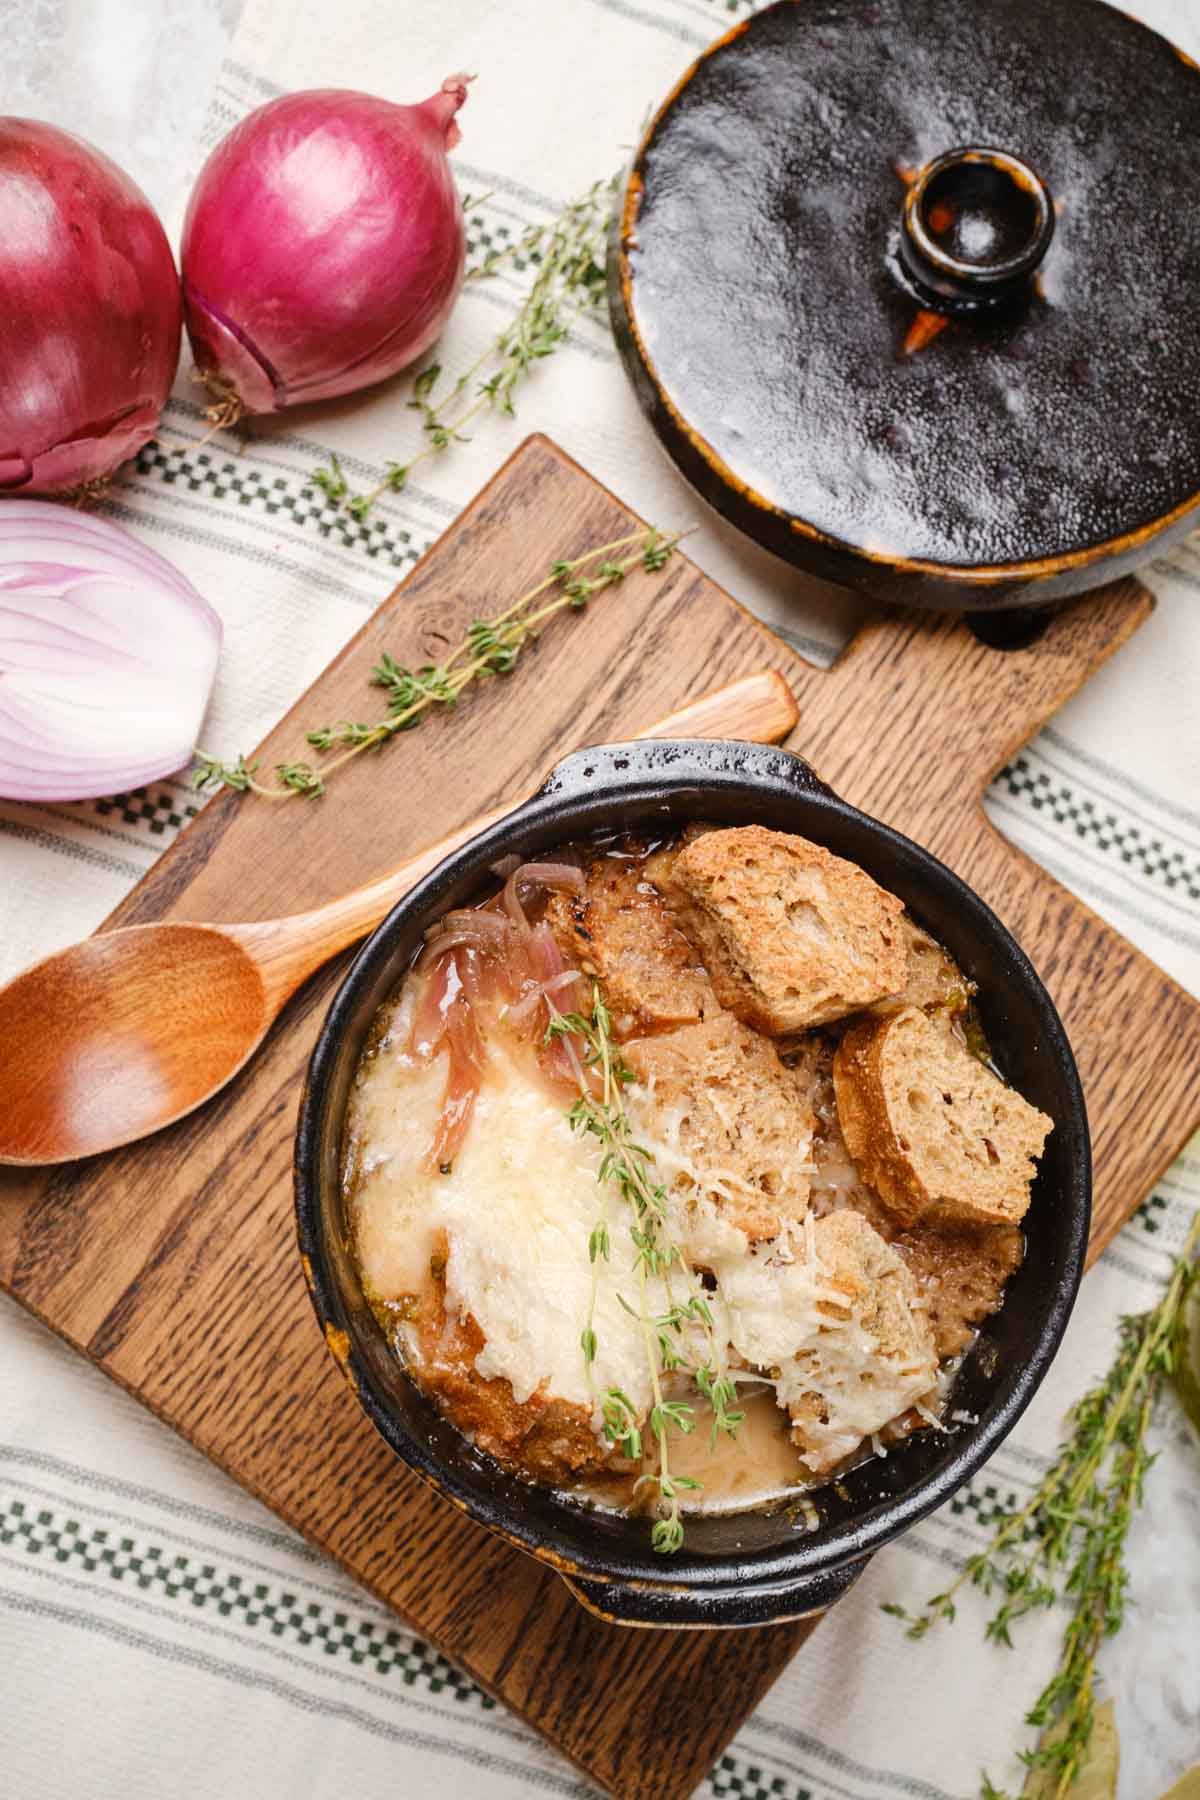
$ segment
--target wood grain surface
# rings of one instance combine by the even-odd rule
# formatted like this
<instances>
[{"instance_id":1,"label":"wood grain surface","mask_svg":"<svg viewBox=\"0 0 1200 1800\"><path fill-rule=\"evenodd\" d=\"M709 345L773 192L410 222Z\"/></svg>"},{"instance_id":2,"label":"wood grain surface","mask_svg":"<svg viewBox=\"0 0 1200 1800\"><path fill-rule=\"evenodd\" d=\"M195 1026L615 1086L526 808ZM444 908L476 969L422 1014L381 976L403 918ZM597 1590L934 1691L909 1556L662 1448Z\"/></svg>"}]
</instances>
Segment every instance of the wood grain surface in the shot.
<instances>
[{"instance_id":1,"label":"wood grain surface","mask_svg":"<svg viewBox=\"0 0 1200 1800\"><path fill-rule=\"evenodd\" d=\"M32 965L0 989L0 1046L22 1045L21 1056L0 1056L0 1163L32 1168L82 1159L143 1139L213 1098L256 1052L265 1034L301 983L336 955L367 935L420 880L459 847L508 816L509 804L474 818L406 860L385 876L309 911L251 922L155 920L99 932ZM793 730L799 713L781 673L766 669L730 681L662 717L638 736L665 738L742 738L760 744L778 744Z\"/></svg>"},{"instance_id":2,"label":"wood grain surface","mask_svg":"<svg viewBox=\"0 0 1200 1800\"><path fill-rule=\"evenodd\" d=\"M47 1173L0 1170L0 1281L18 1299L320 1547L617 1796L688 1794L809 1632L811 1624L720 1635L624 1631L587 1615L552 1572L501 1544L434 1495L393 1458L356 1408L320 1338L298 1267L291 1213L290 1156L301 1075L345 955L299 991L249 1067L212 1103L146 1143ZM954 618L887 616L863 629L830 673L807 666L680 556L660 576L631 579L575 618L556 620L511 683L491 682L458 710L350 768L324 801L273 806L224 794L207 807L108 921L262 919L315 906L379 876L435 837L528 788L570 748L629 735L691 696L764 665L782 670L800 699L801 721L791 742L842 795L922 840L973 883L1017 933L1055 994L1082 1065L1097 1150L1097 1247L1130 1215L1199 1120L1200 1006L990 828L979 805L986 780L1148 615L1150 596L1128 581L1068 607L1028 651L987 650ZM558 558L630 530L632 515L543 438L529 440L266 741L264 759L296 755L308 725L362 715L367 671L385 647L405 662L435 659L477 611L516 597Z\"/></svg>"}]
</instances>

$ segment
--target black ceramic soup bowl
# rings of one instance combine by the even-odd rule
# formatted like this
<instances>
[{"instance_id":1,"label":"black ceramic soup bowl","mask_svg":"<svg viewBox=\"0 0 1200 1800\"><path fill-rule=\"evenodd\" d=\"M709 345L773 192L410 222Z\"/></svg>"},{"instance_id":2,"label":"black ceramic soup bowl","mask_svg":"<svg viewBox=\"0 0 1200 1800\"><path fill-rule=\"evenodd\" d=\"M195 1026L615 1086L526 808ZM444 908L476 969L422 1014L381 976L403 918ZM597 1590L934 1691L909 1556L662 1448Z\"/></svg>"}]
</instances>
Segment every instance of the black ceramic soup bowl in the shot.
<instances>
[{"instance_id":1,"label":"black ceramic soup bowl","mask_svg":"<svg viewBox=\"0 0 1200 1800\"><path fill-rule=\"evenodd\" d=\"M980 898L939 861L901 835L838 799L799 757L734 741L627 743L578 753L564 760L533 799L450 855L403 899L362 948L331 1005L311 1062L297 1131L295 1166L298 1239L317 1316L359 1402L390 1446L407 1464L479 1522L558 1570L586 1605L613 1621L648 1626L752 1626L796 1618L827 1606L852 1584L872 1553L950 1497L1008 1434L1039 1385L1062 1337L1082 1273L1090 1215L1091 1164L1086 1110L1072 1053L1051 999L1017 944ZM476 896L496 861L516 852L523 857L601 829L681 827L691 820L765 826L802 835L855 862L904 901L978 985L980 1011L999 1066L1026 1097L1054 1120L1026 1221L1028 1255L1010 1281L1002 1308L981 1330L958 1375L951 1408L976 1421L923 1432L812 1494L807 1523L792 1510L689 1517L684 1551L668 1558L651 1551L647 1521L598 1511L521 1482L478 1451L447 1422L404 1372L365 1299L350 1251L341 1187L342 1138L351 1083L376 1012L395 990L431 923Z\"/></svg>"}]
</instances>

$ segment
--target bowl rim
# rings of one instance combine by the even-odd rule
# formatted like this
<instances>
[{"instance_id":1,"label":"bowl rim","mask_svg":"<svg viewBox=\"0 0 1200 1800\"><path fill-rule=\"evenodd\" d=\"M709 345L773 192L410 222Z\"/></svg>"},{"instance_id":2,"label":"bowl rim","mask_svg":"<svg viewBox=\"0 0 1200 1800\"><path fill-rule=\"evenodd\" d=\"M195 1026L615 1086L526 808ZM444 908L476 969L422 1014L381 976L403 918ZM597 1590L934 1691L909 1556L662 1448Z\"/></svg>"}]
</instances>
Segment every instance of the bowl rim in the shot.
<instances>
[{"instance_id":1,"label":"bowl rim","mask_svg":"<svg viewBox=\"0 0 1200 1800\"><path fill-rule=\"evenodd\" d=\"M1061 1343L1083 1273L1091 1214L1092 1165L1086 1106L1075 1059L1054 1003L1017 941L974 889L930 852L894 828L840 799L793 753L730 741L652 740L601 746L564 758L538 793L450 853L400 900L362 945L329 1004L308 1066L301 1098L294 1150L295 1216L300 1256L311 1300L326 1342L358 1402L393 1452L441 1495L499 1537L562 1573L587 1583L632 1584L702 1598L706 1592L727 1593L732 1579L744 1590L793 1586L868 1556L946 1502L996 1450L1030 1403ZM416 920L435 917L443 895L467 873L475 879L539 830L584 834L605 828L605 812L643 796L650 806L666 792L695 788L700 785L765 794L803 791L818 808L874 833L884 852L916 865L1000 945L1041 1014L1046 1052L1059 1066L1068 1098L1070 1127L1077 1146L1065 1184L1064 1275L1037 1326L1036 1342L1005 1396L960 1434L958 1446L944 1463L899 1496L880 1498L855 1515L823 1529L818 1540L797 1534L793 1541L744 1554L678 1554L667 1562L647 1549L641 1556L598 1543L595 1558L564 1555L529 1518L499 1499L484 1506L468 1482L395 1414L354 1349L325 1241L321 1218L321 1153L337 1062L361 995L395 958L394 939ZM336 1122L339 1144L345 1111Z\"/></svg>"}]
</instances>

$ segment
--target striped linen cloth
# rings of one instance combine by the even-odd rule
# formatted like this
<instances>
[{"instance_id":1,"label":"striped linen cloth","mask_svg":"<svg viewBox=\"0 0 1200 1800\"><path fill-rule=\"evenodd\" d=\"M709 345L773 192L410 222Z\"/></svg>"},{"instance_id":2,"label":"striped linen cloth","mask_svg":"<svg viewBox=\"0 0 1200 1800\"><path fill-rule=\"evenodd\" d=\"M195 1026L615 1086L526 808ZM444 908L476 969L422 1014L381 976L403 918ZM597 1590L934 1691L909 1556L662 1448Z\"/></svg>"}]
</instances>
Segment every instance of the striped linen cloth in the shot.
<instances>
[{"instance_id":1,"label":"striped linen cloth","mask_svg":"<svg viewBox=\"0 0 1200 1800\"><path fill-rule=\"evenodd\" d=\"M480 1799L593 1791L565 1762L210 1466L6 1301L0 1391L0 1792L17 1800L150 1800L169 1795L422 1797L470 1791ZM391 391L299 413L254 435L243 454L226 438L206 443L197 392L183 372L164 427L182 449L151 445L115 489L107 511L176 561L223 614L227 638L205 746L227 755L255 743L529 430L544 429L645 515L667 526L695 519L697 507L638 415L602 318L586 319L522 393L518 423L490 420L360 524L334 508L309 478L314 464L335 449L354 487L369 485L412 443L413 417ZM1191 1147L1089 1278L1056 1368L1020 1429L954 1502L879 1557L734 1740L700 1792L749 1800L969 1800L981 1769L1017 1788L1021 1716L1052 1666L1062 1614L1026 1623L1017 1655L983 1644L983 1611L968 1597L958 1625L911 1646L878 1607L885 1598L918 1607L984 1540L988 1507L1024 1497L1046 1465L1066 1406L1109 1360L1118 1315L1151 1304L1200 1196L1200 1146ZM315 84L362 87L416 100L459 67L477 71L454 164L462 187L488 196L469 216L474 253L503 245L620 164L652 102L716 33L752 10L745 0L458 1L453 7L384 0L251 0L214 93L196 160L240 117L277 92ZM1153 620L998 778L987 801L995 823L1191 989L1200 993L1200 741L1194 704L1200 665L1200 546L1189 543L1146 571L1160 602ZM1154 1428L1161 1458L1134 1534L1131 1619L1102 1662L1125 1742L1122 1800L1149 1800L1194 1758L1200 1738L1200 1487L1195 1439L1169 1409ZM102 801L53 808L0 803L0 977L91 930L193 816L198 803L181 777ZM863 610L854 598L790 572L705 515L688 549L707 570L808 656L829 661ZM440 352L449 369L469 364L516 303L520 277L509 272L467 289ZM1200 19L1185 0L1138 9L1200 56Z\"/></svg>"}]
</instances>

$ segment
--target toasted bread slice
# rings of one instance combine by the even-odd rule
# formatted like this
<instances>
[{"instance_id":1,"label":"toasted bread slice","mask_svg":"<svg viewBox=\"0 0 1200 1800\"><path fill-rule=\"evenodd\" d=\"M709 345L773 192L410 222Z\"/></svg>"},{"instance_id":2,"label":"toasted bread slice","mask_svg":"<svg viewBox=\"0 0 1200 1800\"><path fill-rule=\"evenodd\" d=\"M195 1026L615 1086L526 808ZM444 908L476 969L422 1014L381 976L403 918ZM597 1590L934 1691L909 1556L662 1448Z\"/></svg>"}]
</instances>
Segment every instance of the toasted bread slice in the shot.
<instances>
[{"instance_id":1,"label":"toasted bread slice","mask_svg":"<svg viewBox=\"0 0 1200 1800\"><path fill-rule=\"evenodd\" d=\"M907 973L907 949L900 926L903 904L855 865L800 837L753 826L708 832L682 849L673 866L667 888L682 927L698 948L720 1002L749 1025L772 1035L784 1035L844 1016L903 988Z\"/></svg>"},{"instance_id":2,"label":"toasted bread slice","mask_svg":"<svg viewBox=\"0 0 1200 1800\"><path fill-rule=\"evenodd\" d=\"M978 1326L1001 1307L1006 1282L1022 1262L1023 1237L1018 1225L973 1226L959 1225L935 1230L926 1225L896 1234L890 1241L913 1275L919 1293L925 1299L938 1357L944 1361L968 1349Z\"/></svg>"},{"instance_id":3,"label":"toasted bread slice","mask_svg":"<svg viewBox=\"0 0 1200 1800\"><path fill-rule=\"evenodd\" d=\"M621 1033L654 1031L696 1022L720 1010L713 989L695 948L679 928L667 903L640 862L600 856L585 870L586 890L583 895L557 893L551 897L546 915L567 964L599 978L604 987L607 1003Z\"/></svg>"},{"instance_id":4,"label":"toasted bread slice","mask_svg":"<svg viewBox=\"0 0 1200 1800\"><path fill-rule=\"evenodd\" d=\"M900 928L905 943L907 963L905 984L900 993L875 1002L869 1010L881 1014L898 1011L912 1005L926 1011L942 1010L951 1013L962 1012L976 988L944 948L905 912L900 921Z\"/></svg>"},{"instance_id":5,"label":"toasted bread slice","mask_svg":"<svg viewBox=\"0 0 1200 1800\"><path fill-rule=\"evenodd\" d=\"M904 1262L861 1214L849 1207L817 1221L813 1232L817 1257L829 1275L832 1285L846 1296L847 1303L857 1311L861 1325L875 1338L879 1354L893 1359L914 1354L926 1362L931 1354L931 1341L924 1320L918 1321L912 1310L918 1299L915 1281Z\"/></svg>"},{"instance_id":6,"label":"toasted bread slice","mask_svg":"<svg viewBox=\"0 0 1200 1800\"><path fill-rule=\"evenodd\" d=\"M839 1122L833 1080L834 1045L825 1033L815 1032L797 1040L783 1055L813 1108L816 1120L812 1154L813 1169L809 1211L817 1219L848 1208L859 1214L897 1251L912 1273L920 1297L925 1303L939 1361L955 1356L968 1347L980 1323L996 1311L1002 1302L1005 1284L1023 1259L1023 1237L1019 1226L1002 1224L981 1226L921 1223L907 1230L867 1184L846 1145Z\"/></svg>"},{"instance_id":7,"label":"toasted bread slice","mask_svg":"<svg viewBox=\"0 0 1200 1800\"><path fill-rule=\"evenodd\" d=\"M785 1221L799 1221L807 1210L814 1115L792 1074L783 1066L772 1044L723 1011L714 1017L672 1033L629 1043L623 1053L640 1086L628 1091L640 1134L648 1140L661 1173L676 1192L704 1194L714 1201L722 1217L755 1241L777 1237Z\"/></svg>"},{"instance_id":8,"label":"toasted bread slice","mask_svg":"<svg viewBox=\"0 0 1200 1800\"><path fill-rule=\"evenodd\" d=\"M847 1209L818 1220L813 1231L816 1254L830 1289L846 1303L831 1297L822 1303L831 1325L785 1374L779 1390L792 1418L793 1438L814 1474L825 1474L857 1449L864 1439L896 1420L935 1388L937 1365L932 1332L912 1275L900 1257L859 1213ZM851 1343L841 1344L839 1327L851 1326ZM871 1342L863 1347L859 1333L866 1333Z\"/></svg>"},{"instance_id":9,"label":"toasted bread slice","mask_svg":"<svg viewBox=\"0 0 1200 1800\"><path fill-rule=\"evenodd\" d=\"M976 1060L947 1025L912 1006L886 1018L869 1018L848 1029L834 1057L834 1078L839 1119L847 1146L863 1176L903 1226L924 1218L936 1223L1017 1224L1028 1208L1036 1162L1053 1122Z\"/></svg>"}]
</instances>

